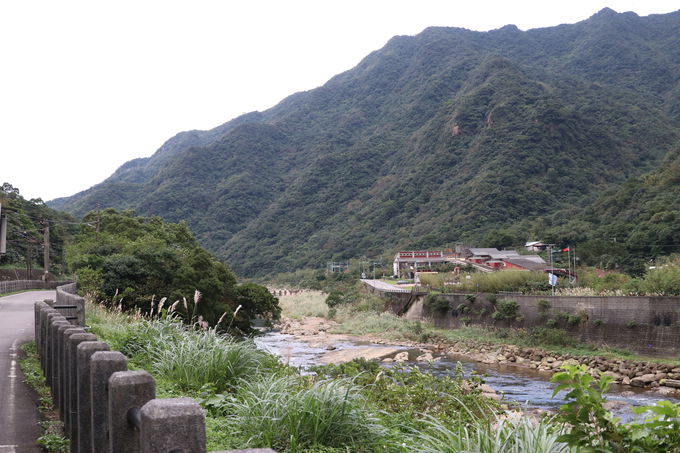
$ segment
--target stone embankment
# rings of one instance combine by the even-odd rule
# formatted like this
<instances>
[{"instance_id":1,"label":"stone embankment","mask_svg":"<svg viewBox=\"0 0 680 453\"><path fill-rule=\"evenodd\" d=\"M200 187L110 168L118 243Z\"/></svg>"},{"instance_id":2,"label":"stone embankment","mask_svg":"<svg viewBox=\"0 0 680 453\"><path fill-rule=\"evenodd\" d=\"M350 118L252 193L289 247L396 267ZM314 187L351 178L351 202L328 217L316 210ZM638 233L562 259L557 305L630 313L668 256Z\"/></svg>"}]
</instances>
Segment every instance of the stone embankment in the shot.
<instances>
[{"instance_id":1,"label":"stone embankment","mask_svg":"<svg viewBox=\"0 0 680 453\"><path fill-rule=\"evenodd\" d=\"M461 343L455 343L450 345L437 345L438 349L446 354L463 356L487 364L514 365L551 373L562 371L561 365L586 365L589 374L595 377L605 374L611 376L614 383L631 386L652 388L661 393L672 393L680 389L680 367L675 367L667 364L636 361L612 358L579 356L570 354L558 354L532 348L525 348L513 345L493 346L472 346Z\"/></svg>"}]
</instances>

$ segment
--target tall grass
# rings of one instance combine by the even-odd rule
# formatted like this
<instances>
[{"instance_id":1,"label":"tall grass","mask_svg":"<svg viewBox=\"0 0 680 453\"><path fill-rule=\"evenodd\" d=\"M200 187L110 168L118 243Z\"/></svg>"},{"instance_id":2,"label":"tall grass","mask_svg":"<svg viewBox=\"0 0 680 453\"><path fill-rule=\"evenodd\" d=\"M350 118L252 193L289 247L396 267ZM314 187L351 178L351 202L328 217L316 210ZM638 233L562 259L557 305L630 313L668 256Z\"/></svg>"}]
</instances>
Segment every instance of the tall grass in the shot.
<instances>
[{"instance_id":1,"label":"tall grass","mask_svg":"<svg viewBox=\"0 0 680 453\"><path fill-rule=\"evenodd\" d=\"M547 277L545 273L541 272L533 272L514 270L502 270L502 271L490 273L480 273L464 274L459 277L459 284L455 285L447 284L455 281L452 273L442 273L432 274L424 273L420 275L421 284L446 291L462 291L496 293L501 291L514 292L539 292L546 289L547 283Z\"/></svg>"},{"instance_id":2,"label":"tall grass","mask_svg":"<svg viewBox=\"0 0 680 453\"><path fill-rule=\"evenodd\" d=\"M149 352L153 370L156 374L172 381L181 388L197 390L207 384L212 385L218 392L231 388L244 378L256 376L266 370L270 371L279 367L277 359L272 355L258 349L252 341L236 341L223 336L212 330L190 332L185 330L178 340L155 345Z\"/></svg>"},{"instance_id":3,"label":"tall grass","mask_svg":"<svg viewBox=\"0 0 680 453\"><path fill-rule=\"evenodd\" d=\"M297 376L268 376L253 382L243 382L239 387L236 394L224 407L229 420L227 428L246 440L246 446L273 447L281 451L300 452L314 446L333 447L345 447L350 451L375 451L373 447L384 437L385 430L367 409L359 388L347 380L323 380L308 384Z\"/></svg>"},{"instance_id":4,"label":"tall grass","mask_svg":"<svg viewBox=\"0 0 680 453\"><path fill-rule=\"evenodd\" d=\"M537 290L547 285L547 275L543 272L535 272L508 270L490 273L472 273L470 279L462 278L460 289L464 291L473 291L491 293L496 293L502 291L516 291Z\"/></svg>"},{"instance_id":5,"label":"tall grass","mask_svg":"<svg viewBox=\"0 0 680 453\"><path fill-rule=\"evenodd\" d=\"M93 331L103 340L108 342L113 350L119 350L128 357L133 366L147 369L156 377L173 383L178 388L188 390L197 390L208 384L218 391L223 391L230 388L243 378L256 376L264 372L278 370L280 366L276 357L258 349L251 340L237 340L219 333L214 329L194 329L171 317L148 319L109 310L91 303L88 307L88 319Z\"/></svg>"},{"instance_id":6,"label":"tall grass","mask_svg":"<svg viewBox=\"0 0 680 453\"><path fill-rule=\"evenodd\" d=\"M522 417L514 420L508 419L498 419L493 423L448 426L433 418L427 420L428 427L424 433L420 433L415 437L416 443L414 450L420 453L458 453L462 452L489 453L567 453L575 451L566 444L556 440L561 433L559 425L549 419L533 420L528 417Z\"/></svg>"},{"instance_id":7,"label":"tall grass","mask_svg":"<svg viewBox=\"0 0 680 453\"><path fill-rule=\"evenodd\" d=\"M391 338L408 338L413 331L417 333L422 330L422 324L418 321L411 321L388 312L379 313L371 312L363 312L358 315L349 315L342 317L342 324L333 330L333 332L359 335L364 334L385 334Z\"/></svg>"},{"instance_id":8,"label":"tall grass","mask_svg":"<svg viewBox=\"0 0 680 453\"><path fill-rule=\"evenodd\" d=\"M326 317L328 312L328 307L325 302L327 295L320 291L304 291L297 294L278 296L279 300L279 305L282 309L282 315L291 318L301 318L307 316Z\"/></svg>"}]
</instances>

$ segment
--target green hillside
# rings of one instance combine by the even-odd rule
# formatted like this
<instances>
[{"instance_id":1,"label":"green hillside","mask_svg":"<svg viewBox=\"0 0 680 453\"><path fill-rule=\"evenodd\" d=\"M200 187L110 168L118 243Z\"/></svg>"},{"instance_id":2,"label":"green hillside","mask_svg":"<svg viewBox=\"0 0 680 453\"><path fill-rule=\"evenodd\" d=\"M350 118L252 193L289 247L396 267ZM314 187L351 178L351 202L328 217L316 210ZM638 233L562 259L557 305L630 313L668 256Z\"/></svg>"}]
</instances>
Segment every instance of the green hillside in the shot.
<instances>
[{"instance_id":1,"label":"green hillside","mask_svg":"<svg viewBox=\"0 0 680 453\"><path fill-rule=\"evenodd\" d=\"M18 188L5 181L0 188L0 203L3 215L7 217L6 250L5 254L0 255L0 267L7 270L5 276L17 279L26 278L26 273L22 274L13 273L15 269L27 271L29 266L35 272L34 276L41 275L44 268L44 255L45 229L48 228L49 248L49 268L51 273L57 275L64 272L64 245L73 235L77 229L78 222L71 216L63 212L56 211L46 206L42 199L32 199L26 200L21 194Z\"/></svg>"},{"instance_id":2,"label":"green hillside","mask_svg":"<svg viewBox=\"0 0 680 453\"><path fill-rule=\"evenodd\" d=\"M54 200L49 205L79 215L104 207L133 208L141 215L160 215L170 221L185 220L200 242L242 275L257 275L323 265L324 261L362 255L373 256L401 247L440 247L462 241L482 241L502 237L517 241L551 235L558 240L572 240L573 231L558 227L577 221L570 216L560 225L550 224L566 212L579 216L590 203L611 203L596 200L608 191L636 183L624 181L665 166L680 137L680 12L646 17L606 9L580 23L523 32L511 25L485 33L453 28L430 28L413 37L400 36L318 89L293 95L268 111L247 114L210 131L194 131L177 134L151 157L128 162L103 183L69 198ZM601 222L597 206L590 217L579 217L579 225ZM584 227L588 235L573 238L576 243L590 240L591 228Z\"/></svg>"}]
</instances>

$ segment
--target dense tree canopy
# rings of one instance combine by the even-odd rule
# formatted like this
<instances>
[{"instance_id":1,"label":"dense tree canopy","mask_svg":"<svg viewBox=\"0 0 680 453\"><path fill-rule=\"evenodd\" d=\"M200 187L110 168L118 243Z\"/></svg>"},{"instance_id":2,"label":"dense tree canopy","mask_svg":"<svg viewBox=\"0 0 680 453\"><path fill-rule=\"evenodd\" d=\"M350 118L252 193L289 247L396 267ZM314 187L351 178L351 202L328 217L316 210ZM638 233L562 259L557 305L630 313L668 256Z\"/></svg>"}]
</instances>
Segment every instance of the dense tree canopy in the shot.
<instances>
[{"instance_id":1,"label":"dense tree canopy","mask_svg":"<svg viewBox=\"0 0 680 453\"><path fill-rule=\"evenodd\" d=\"M199 316L213 327L221 317L224 323L217 328L236 327L246 332L250 330L250 319L258 317L267 320L278 319L280 312L278 301L263 287L248 283L239 286L234 275L227 266L217 261L197 243L185 223L168 223L158 217L148 218L138 217L131 211L118 212L112 209L88 213L83 219L84 223L72 244L66 250L67 264L78 275L81 290L91 293L95 297L126 309L140 308L145 314L166 297L165 310L174 305L176 313L192 323Z\"/></svg>"},{"instance_id":2,"label":"dense tree canopy","mask_svg":"<svg viewBox=\"0 0 680 453\"><path fill-rule=\"evenodd\" d=\"M0 255L0 266L16 269L25 269L30 266L35 272L39 268L44 270L44 248L45 228L49 226L49 246L50 274L62 274L64 261L63 252L65 242L75 232L77 221L71 215L51 209L39 198L27 200L22 197L19 189L5 181L0 189L0 203L2 207L2 214L7 217L7 251L5 255Z\"/></svg>"}]
</instances>

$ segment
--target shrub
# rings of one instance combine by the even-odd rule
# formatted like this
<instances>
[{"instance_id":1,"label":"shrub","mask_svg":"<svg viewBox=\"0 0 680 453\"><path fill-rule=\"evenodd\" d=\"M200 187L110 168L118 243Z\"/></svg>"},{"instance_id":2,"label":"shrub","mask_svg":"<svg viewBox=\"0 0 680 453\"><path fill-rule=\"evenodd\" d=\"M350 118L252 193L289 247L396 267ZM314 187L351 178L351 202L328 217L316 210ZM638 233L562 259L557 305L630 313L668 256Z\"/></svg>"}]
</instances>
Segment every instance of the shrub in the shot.
<instances>
[{"instance_id":1,"label":"shrub","mask_svg":"<svg viewBox=\"0 0 680 453\"><path fill-rule=\"evenodd\" d=\"M505 300L507 301L502 301L497 304L496 311L492 314L492 318L496 320L502 320L507 319L514 320L520 315L519 310L520 309L519 304L515 301L509 300Z\"/></svg>"},{"instance_id":2,"label":"shrub","mask_svg":"<svg viewBox=\"0 0 680 453\"><path fill-rule=\"evenodd\" d=\"M547 311L551 306L550 302L548 300L544 299L541 299L537 301L537 303L540 311Z\"/></svg>"},{"instance_id":3,"label":"shrub","mask_svg":"<svg viewBox=\"0 0 680 453\"><path fill-rule=\"evenodd\" d=\"M464 314L468 313L470 310L469 306L464 303L462 303L458 305L456 309L459 313Z\"/></svg>"},{"instance_id":4,"label":"shrub","mask_svg":"<svg viewBox=\"0 0 680 453\"><path fill-rule=\"evenodd\" d=\"M460 322L466 326L468 326L471 322L471 318L469 317L461 317L460 320Z\"/></svg>"},{"instance_id":5,"label":"shrub","mask_svg":"<svg viewBox=\"0 0 680 453\"><path fill-rule=\"evenodd\" d=\"M574 314L570 314L569 316L568 314L567 322L571 325L575 325L580 323L581 319L578 315Z\"/></svg>"},{"instance_id":6,"label":"shrub","mask_svg":"<svg viewBox=\"0 0 680 453\"><path fill-rule=\"evenodd\" d=\"M424 302L425 306L426 306L432 310L437 311L445 311L450 308L449 301L443 297L430 293L426 297Z\"/></svg>"},{"instance_id":7,"label":"shrub","mask_svg":"<svg viewBox=\"0 0 680 453\"><path fill-rule=\"evenodd\" d=\"M606 400L604 395L613 379L607 375L602 375L597 382L588 374L586 365L576 366L563 365L564 371L554 375L550 381L558 384L553 391L553 397L561 390L568 390L565 397L568 402L560 407L559 419L570 431L561 435L558 440L566 442L579 451L626 452L677 452L680 448L680 405L661 400L653 406L633 408L633 412L638 415L644 414L646 418L623 425L603 406Z\"/></svg>"},{"instance_id":8,"label":"shrub","mask_svg":"<svg viewBox=\"0 0 680 453\"><path fill-rule=\"evenodd\" d=\"M487 301L491 304L495 306L497 302L497 296L494 294L491 294L487 295Z\"/></svg>"},{"instance_id":9,"label":"shrub","mask_svg":"<svg viewBox=\"0 0 680 453\"><path fill-rule=\"evenodd\" d=\"M471 304L473 304L476 300L476 295L472 294L469 294L465 295L465 300Z\"/></svg>"},{"instance_id":10,"label":"shrub","mask_svg":"<svg viewBox=\"0 0 680 453\"><path fill-rule=\"evenodd\" d=\"M567 322L568 322L569 318L569 313L563 312L557 312L556 315L558 321Z\"/></svg>"},{"instance_id":11,"label":"shrub","mask_svg":"<svg viewBox=\"0 0 680 453\"><path fill-rule=\"evenodd\" d=\"M638 326L638 323L634 320L632 320L627 323L627 327L632 329Z\"/></svg>"},{"instance_id":12,"label":"shrub","mask_svg":"<svg viewBox=\"0 0 680 453\"><path fill-rule=\"evenodd\" d=\"M603 320L599 319L593 321L593 325L596 327L601 327L599 326L603 325Z\"/></svg>"},{"instance_id":13,"label":"shrub","mask_svg":"<svg viewBox=\"0 0 680 453\"><path fill-rule=\"evenodd\" d=\"M558 324L557 320L551 318L546 321L546 325L549 327L554 327Z\"/></svg>"},{"instance_id":14,"label":"shrub","mask_svg":"<svg viewBox=\"0 0 680 453\"><path fill-rule=\"evenodd\" d=\"M558 346L572 346L576 343L573 337L566 330L562 329L538 327L535 327L528 330L528 338L531 344L538 344Z\"/></svg>"},{"instance_id":15,"label":"shrub","mask_svg":"<svg viewBox=\"0 0 680 453\"><path fill-rule=\"evenodd\" d=\"M334 308L343 303L343 300L342 293L338 291L331 291L326 298L325 302L328 307L330 308Z\"/></svg>"}]
</instances>

